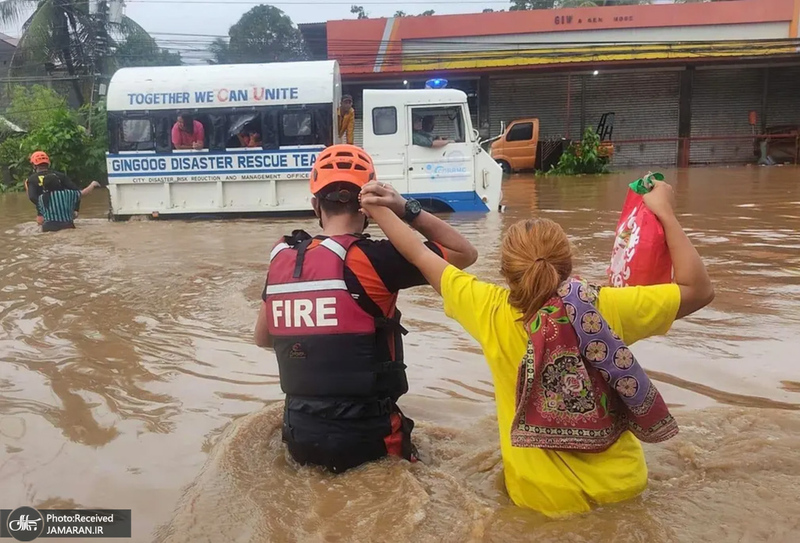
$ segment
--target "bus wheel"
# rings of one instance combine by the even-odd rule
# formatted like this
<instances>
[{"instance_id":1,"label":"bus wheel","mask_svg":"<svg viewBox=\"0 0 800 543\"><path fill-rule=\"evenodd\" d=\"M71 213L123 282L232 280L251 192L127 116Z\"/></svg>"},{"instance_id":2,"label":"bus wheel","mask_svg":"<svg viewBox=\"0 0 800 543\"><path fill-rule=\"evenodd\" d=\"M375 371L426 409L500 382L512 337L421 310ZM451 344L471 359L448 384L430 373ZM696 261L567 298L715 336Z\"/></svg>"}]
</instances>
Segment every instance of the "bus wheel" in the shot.
<instances>
[{"instance_id":1,"label":"bus wheel","mask_svg":"<svg viewBox=\"0 0 800 543\"><path fill-rule=\"evenodd\" d=\"M504 174L511 174L512 172L510 164L507 161L503 160L498 160L497 162L501 167Z\"/></svg>"}]
</instances>

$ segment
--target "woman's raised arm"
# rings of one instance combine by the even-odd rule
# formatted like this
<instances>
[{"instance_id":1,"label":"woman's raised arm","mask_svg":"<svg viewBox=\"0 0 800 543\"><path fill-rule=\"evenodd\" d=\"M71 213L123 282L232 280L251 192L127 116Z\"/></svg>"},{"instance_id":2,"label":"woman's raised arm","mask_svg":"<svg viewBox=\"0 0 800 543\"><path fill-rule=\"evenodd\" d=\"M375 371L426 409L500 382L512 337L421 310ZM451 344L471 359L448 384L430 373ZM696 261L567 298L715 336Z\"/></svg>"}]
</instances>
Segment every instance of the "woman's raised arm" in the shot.
<instances>
[{"instance_id":1,"label":"woman's raised arm","mask_svg":"<svg viewBox=\"0 0 800 543\"><path fill-rule=\"evenodd\" d=\"M381 206L369 205L369 198L365 196L362 200L362 207L372 219L376 221L389 240L402 255L413 265L418 268L429 283L441 295L441 277L449 263L427 247L413 229L403 222L391 209Z\"/></svg>"}]
</instances>

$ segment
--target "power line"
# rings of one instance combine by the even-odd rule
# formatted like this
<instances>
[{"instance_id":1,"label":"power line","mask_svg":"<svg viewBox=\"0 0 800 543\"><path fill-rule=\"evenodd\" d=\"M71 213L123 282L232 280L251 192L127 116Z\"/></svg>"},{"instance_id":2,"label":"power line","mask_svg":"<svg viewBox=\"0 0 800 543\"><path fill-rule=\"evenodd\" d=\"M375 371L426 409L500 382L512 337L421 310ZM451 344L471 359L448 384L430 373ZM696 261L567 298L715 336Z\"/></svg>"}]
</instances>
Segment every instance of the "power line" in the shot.
<instances>
[{"instance_id":1,"label":"power line","mask_svg":"<svg viewBox=\"0 0 800 543\"><path fill-rule=\"evenodd\" d=\"M525 41L507 42L487 42L474 39L457 41L431 39L416 43L416 48L391 48L383 58L383 66L394 67L417 63L431 63L469 60L473 61L486 60L501 61L510 59L543 58L556 60L565 57L587 61L595 60L602 56L636 53L665 52L686 56L706 54L710 52L725 52L743 55L776 49L786 49L800 47L800 39L753 39L719 43L703 42L656 42L630 41L562 42ZM213 40L226 37L219 35L163 32L153 34L160 49L180 54L183 59L198 61L208 60L211 55L210 46ZM349 65L374 62L378 46L387 42L377 39L320 39L306 41L307 45L323 44L327 47L348 53L341 61ZM69 81L76 77L44 76L7 78L4 82L16 82L58 80ZM124 59L139 59L150 58L151 54L125 54L113 53L109 56ZM11 70L18 70L27 66L41 66L39 62L27 61L13 66ZM228 54L231 61L242 60L249 61L253 58L246 53L237 55ZM98 60L100 56L88 54L86 60Z\"/></svg>"}]
</instances>

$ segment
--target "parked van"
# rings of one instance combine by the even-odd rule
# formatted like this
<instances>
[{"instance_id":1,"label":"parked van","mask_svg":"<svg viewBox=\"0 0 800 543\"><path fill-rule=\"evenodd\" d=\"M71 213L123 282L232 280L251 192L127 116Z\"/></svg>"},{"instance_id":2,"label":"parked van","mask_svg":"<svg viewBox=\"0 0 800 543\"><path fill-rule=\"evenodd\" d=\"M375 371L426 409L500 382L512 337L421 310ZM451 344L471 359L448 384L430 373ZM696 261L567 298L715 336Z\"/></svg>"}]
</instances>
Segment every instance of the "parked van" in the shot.
<instances>
[{"instance_id":1,"label":"parked van","mask_svg":"<svg viewBox=\"0 0 800 543\"><path fill-rule=\"evenodd\" d=\"M341 91L340 73L337 61L291 63L127 68L117 71L109 83L107 102L109 131L108 169L112 218L119 219L137 215L162 216L282 213L311 210L307 177L319 151L334 142ZM364 148L374 157L378 179L392 183L402 194L415 197L434 210L471 211L493 211L500 208L502 170L479 145L477 131L472 127L465 93L452 89L364 91ZM198 149L174 149L171 134L179 115L188 115L201 124L204 134ZM414 145L414 121L422 116L433 122L433 136L445 137L450 143L440 148Z\"/></svg>"},{"instance_id":2,"label":"parked van","mask_svg":"<svg viewBox=\"0 0 800 543\"><path fill-rule=\"evenodd\" d=\"M502 133L491 144L491 156L501 167L504 173L508 174L523 170L540 170L547 171L559 161L560 157L573 141L568 139L555 139L540 141L539 118L523 118L511 122ZM600 142L598 152L600 156L610 159L614 156L614 147L612 142L607 139ZM613 112L603 115L597 132L599 133L609 117L612 124L610 130L601 132L610 138L613 128Z\"/></svg>"},{"instance_id":3,"label":"parked van","mask_svg":"<svg viewBox=\"0 0 800 543\"><path fill-rule=\"evenodd\" d=\"M536 165L538 143L539 139L539 120L535 118L525 118L511 122L501 136L491 144L491 156L501 167L505 174L523 170L534 169Z\"/></svg>"}]
</instances>

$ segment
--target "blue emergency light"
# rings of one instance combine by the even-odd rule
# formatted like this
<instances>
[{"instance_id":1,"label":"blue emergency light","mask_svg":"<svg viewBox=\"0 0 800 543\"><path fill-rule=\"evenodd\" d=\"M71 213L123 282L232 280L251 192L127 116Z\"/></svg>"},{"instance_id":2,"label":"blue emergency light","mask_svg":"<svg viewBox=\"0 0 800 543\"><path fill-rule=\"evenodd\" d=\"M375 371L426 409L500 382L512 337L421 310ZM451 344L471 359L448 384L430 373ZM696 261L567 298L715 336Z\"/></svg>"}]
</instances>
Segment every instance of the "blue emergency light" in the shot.
<instances>
[{"instance_id":1,"label":"blue emergency light","mask_svg":"<svg viewBox=\"0 0 800 543\"><path fill-rule=\"evenodd\" d=\"M435 79L431 79L426 82L425 88L430 89L438 89L445 88L448 82L446 79L436 78Z\"/></svg>"}]
</instances>

